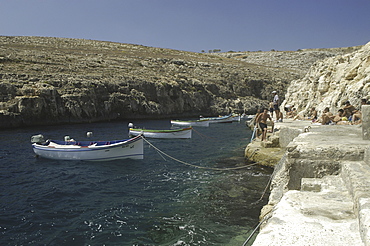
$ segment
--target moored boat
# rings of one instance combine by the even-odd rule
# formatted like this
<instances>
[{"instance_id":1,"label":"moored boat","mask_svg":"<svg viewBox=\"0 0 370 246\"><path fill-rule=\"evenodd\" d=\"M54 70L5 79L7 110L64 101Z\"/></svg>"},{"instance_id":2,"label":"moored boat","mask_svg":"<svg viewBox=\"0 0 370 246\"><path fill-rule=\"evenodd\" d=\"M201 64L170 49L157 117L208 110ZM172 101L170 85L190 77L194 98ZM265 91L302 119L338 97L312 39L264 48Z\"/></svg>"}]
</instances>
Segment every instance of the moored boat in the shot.
<instances>
[{"instance_id":1,"label":"moored boat","mask_svg":"<svg viewBox=\"0 0 370 246\"><path fill-rule=\"evenodd\" d=\"M144 159L143 140L141 135L129 139L108 141L75 141L75 140L66 138L65 141L51 140L44 141L42 134L31 137L32 147L36 155L44 158L60 160L72 160L95 161L105 161L121 159Z\"/></svg>"},{"instance_id":2,"label":"moored boat","mask_svg":"<svg viewBox=\"0 0 370 246\"><path fill-rule=\"evenodd\" d=\"M232 121L235 122L240 122L241 120L241 115L234 114L233 116L232 114Z\"/></svg>"},{"instance_id":3,"label":"moored boat","mask_svg":"<svg viewBox=\"0 0 370 246\"><path fill-rule=\"evenodd\" d=\"M229 115L225 116L214 117L200 118L203 120L209 120L210 123L230 123L234 121L235 121L233 115Z\"/></svg>"},{"instance_id":4,"label":"moored boat","mask_svg":"<svg viewBox=\"0 0 370 246\"><path fill-rule=\"evenodd\" d=\"M129 128L129 135L132 136L137 136L141 134L145 137L148 138L170 138L174 139L175 138L179 138L186 139L191 138L192 134L192 127L190 126L191 127L175 129L163 130L144 129L134 128Z\"/></svg>"},{"instance_id":5,"label":"moored boat","mask_svg":"<svg viewBox=\"0 0 370 246\"><path fill-rule=\"evenodd\" d=\"M255 116L256 115L248 115L244 114L240 116L241 118L242 119L248 121L252 120Z\"/></svg>"},{"instance_id":6,"label":"moored boat","mask_svg":"<svg viewBox=\"0 0 370 246\"><path fill-rule=\"evenodd\" d=\"M210 122L210 121L206 119L202 119L200 120L192 120L188 121L176 120L171 120L171 124L173 125L184 126L191 126L208 127Z\"/></svg>"}]
</instances>

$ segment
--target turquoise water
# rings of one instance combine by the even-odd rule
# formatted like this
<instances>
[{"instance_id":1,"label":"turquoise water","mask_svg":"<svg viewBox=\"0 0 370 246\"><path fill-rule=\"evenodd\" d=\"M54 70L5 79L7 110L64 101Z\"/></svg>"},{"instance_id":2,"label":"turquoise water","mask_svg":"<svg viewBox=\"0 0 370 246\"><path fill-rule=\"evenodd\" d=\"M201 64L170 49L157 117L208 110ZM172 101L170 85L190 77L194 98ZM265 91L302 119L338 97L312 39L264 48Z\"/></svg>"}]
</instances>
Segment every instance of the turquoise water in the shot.
<instances>
[{"instance_id":1,"label":"turquoise water","mask_svg":"<svg viewBox=\"0 0 370 246\"><path fill-rule=\"evenodd\" d=\"M262 201L258 201L268 181L271 169L255 166L235 170L233 168L246 165L243 154L252 132L242 123L212 124L207 128L194 128L192 139L147 139L155 146L165 153L183 162L179 162L160 154L149 144L145 144L144 160L124 160L103 162L59 161L36 158L33 153L30 141L31 136L40 133L51 139L63 139L66 134L77 140L86 140L86 132L91 131L95 140L127 139L127 122L100 123L39 127L4 131L0 131L0 139L4 145L0 152L1 183L0 200L1 217L0 221L1 245L242 245L248 234L258 222L259 211L266 202L267 195ZM134 121L136 126L159 129L170 129L170 120ZM210 168L227 168L221 172ZM187 164L203 167L199 168Z\"/></svg>"}]
</instances>

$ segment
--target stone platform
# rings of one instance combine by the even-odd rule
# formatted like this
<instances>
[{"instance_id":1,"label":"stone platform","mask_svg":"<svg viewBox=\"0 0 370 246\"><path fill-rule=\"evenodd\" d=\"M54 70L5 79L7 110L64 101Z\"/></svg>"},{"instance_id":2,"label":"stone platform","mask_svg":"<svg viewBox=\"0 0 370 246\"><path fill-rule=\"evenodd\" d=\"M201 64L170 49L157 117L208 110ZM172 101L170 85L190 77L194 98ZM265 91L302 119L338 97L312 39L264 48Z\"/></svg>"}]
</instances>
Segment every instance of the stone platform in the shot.
<instances>
[{"instance_id":1,"label":"stone platform","mask_svg":"<svg viewBox=\"0 0 370 246\"><path fill-rule=\"evenodd\" d=\"M360 126L342 125L315 125L308 121L286 121L282 123L275 123L279 130L277 135L279 139L279 145L284 151L280 160L275 168L271 185L271 192L268 204L261 210L261 220L265 220L252 246L281 245L370 245L370 141L363 137L363 131Z\"/></svg>"}]
</instances>

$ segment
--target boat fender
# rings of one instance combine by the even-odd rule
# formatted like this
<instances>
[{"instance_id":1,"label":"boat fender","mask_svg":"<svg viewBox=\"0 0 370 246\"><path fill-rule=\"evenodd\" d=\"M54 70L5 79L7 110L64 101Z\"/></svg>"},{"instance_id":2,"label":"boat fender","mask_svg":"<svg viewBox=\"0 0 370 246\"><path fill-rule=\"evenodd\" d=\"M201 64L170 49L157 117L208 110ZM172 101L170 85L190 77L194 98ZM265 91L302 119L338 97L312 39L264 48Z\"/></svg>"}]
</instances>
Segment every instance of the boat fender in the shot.
<instances>
[{"instance_id":1,"label":"boat fender","mask_svg":"<svg viewBox=\"0 0 370 246\"><path fill-rule=\"evenodd\" d=\"M133 123L129 123L128 126L129 128L133 128L134 126L134 124Z\"/></svg>"}]
</instances>

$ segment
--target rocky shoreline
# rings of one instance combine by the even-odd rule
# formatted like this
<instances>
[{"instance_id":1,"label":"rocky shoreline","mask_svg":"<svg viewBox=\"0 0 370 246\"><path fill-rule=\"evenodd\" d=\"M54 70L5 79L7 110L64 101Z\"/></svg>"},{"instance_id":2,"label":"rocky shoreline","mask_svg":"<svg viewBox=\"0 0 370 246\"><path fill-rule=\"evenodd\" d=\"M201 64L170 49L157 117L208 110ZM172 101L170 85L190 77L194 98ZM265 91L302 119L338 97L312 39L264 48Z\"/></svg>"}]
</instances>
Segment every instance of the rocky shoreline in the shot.
<instances>
[{"instance_id":1,"label":"rocky shoreline","mask_svg":"<svg viewBox=\"0 0 370 246\"><path fill-rule=\"evenodd\" d=\"M282 99L291 80L300 79L307 72L308 66L298 66L290 61L301 55L303 51L278 53L274 52L256 52L249 56L256 55L254 61L228 53L210 54L188 52L128 44L89 40L42 37L18 37L0 36L0 129L33 125L42 125L100 121L119 119L139 119L181 117L197 117L201 114L210 116L227 114L232 112L252 114L261 106L267 106L272 90L279 90ZM311 64L322 58L321 54L332 56L349 52L349 48L341 49L324 49L320 51L306 52L301 61ZM280 66L262 64L271 58L278 59Z\"/></svg>"},{"instance_id":2,"label":"rocky shoreline","mask_svg":"<svg viewBox=\"0 0 370 246\"><path fill-rule=\"evenodd\" d=\"M271 184L271 192L268 204L261 210L261 218L264 222L258 235L253 245L370 245L370 219L369 215L370 197L368 175L370 175L369 140L364 138L363 129L357 125L342 125L330 126L314 125L309 121L298 121L286 120L286 122L278 123L279 131L278 137L284 140L280 143L284 153L275 168ZM365 114L370 115L370 105L363 109Z\"/></svg>"},{"instance_id":3,"label":"rocky shoreline","mask_svg":"<svg viewBox=\"0 0 370 246\"><path fill-rule=\"evenodd\" d=\"M253 244L258 246L271 245L370 245L370 184L368 180L370 173L370 150L369 146L370 134L370 105L359 106L359 100L364 99L370 100L370 75L370 42L359 50L350 54L330 58L316 63L302 79L292 82L287 91L283 105L294 105L303 117L307 117L309 109L316 107L319 117L326 106L335 114L338 109L343 107L343 102L349 100L362 112L362 125L326 125L314 124L309 120L295 121L285 118L283 123L274 123L279 130L270 136L270 140L264 143L258 142L251 145L251 150L246 150L246 156L258 146L258 151L265 154L262 158L268 159L270 150L268 147L279 146L283 151L279 160L275 162L275 166L270 187L271 191L268 204L261 211L261 230Z\"/></svg>"}]
</instances>

